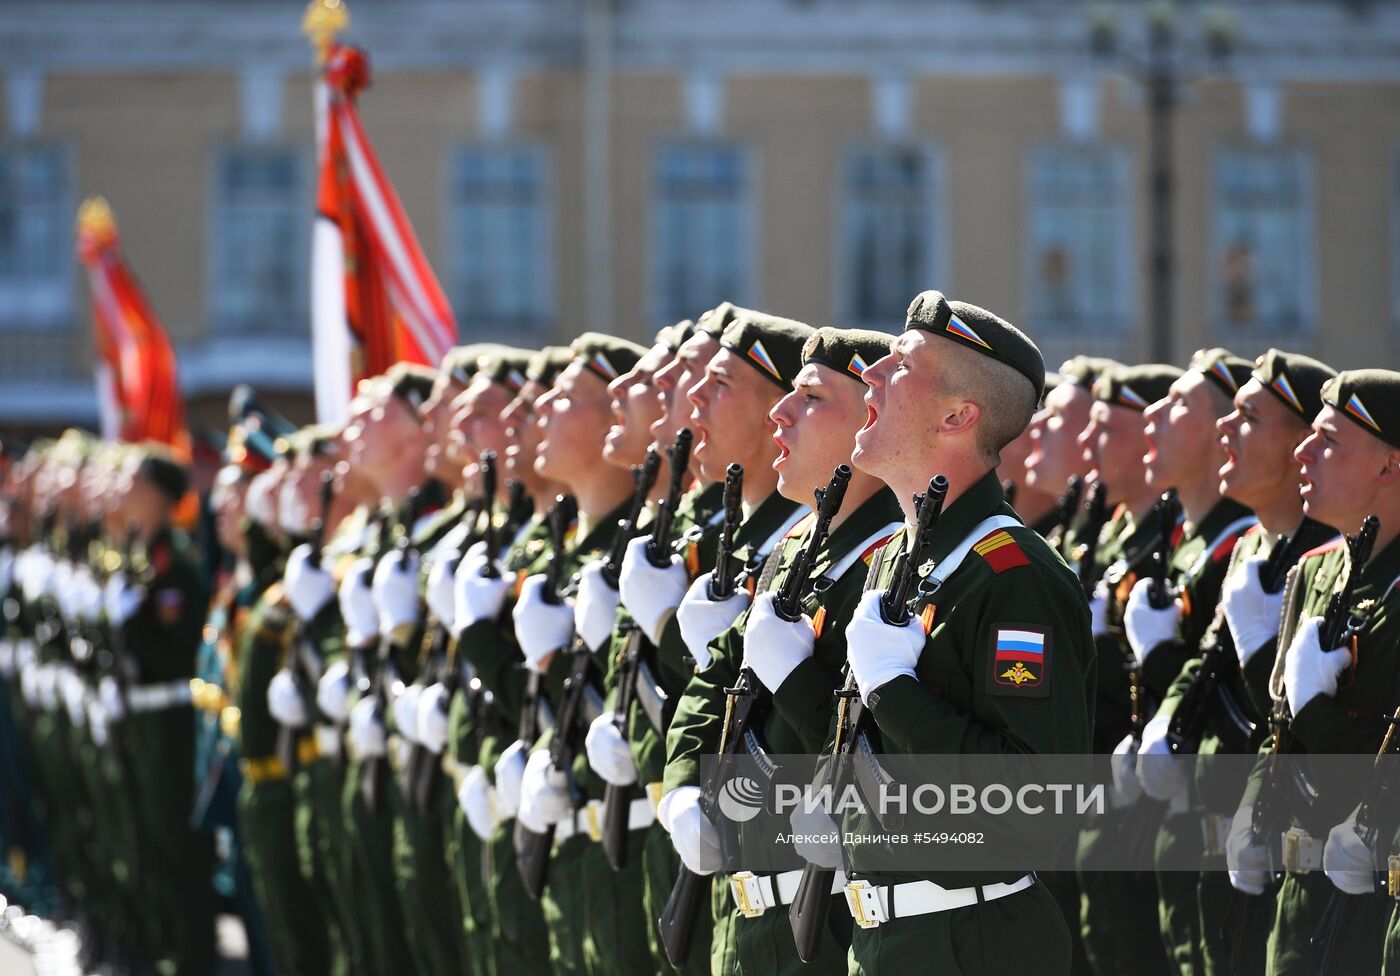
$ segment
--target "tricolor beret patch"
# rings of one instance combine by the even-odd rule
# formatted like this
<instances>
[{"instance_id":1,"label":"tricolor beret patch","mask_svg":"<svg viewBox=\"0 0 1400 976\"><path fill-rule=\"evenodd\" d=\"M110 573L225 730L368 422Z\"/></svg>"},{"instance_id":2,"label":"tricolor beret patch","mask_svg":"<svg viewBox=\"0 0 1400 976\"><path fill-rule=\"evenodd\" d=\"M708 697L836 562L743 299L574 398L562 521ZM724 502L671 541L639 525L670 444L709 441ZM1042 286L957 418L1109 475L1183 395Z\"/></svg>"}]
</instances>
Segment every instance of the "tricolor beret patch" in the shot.
<instances>
[{"instance_id":1,"label":"tricolor beret patch","mask_svg":"<svg viewBox=\"0 0 1400 976\"><path fill-rule=\"evenodd\" d=\"M603 352L596 352L591 359L591 363L595 370L605 379L609 381L617 377L618 372Z\"/></svg>"},{"instance_id":2,"label":"tricolor beret patch","mask_svg":"<svg viewBox=\"0 0 1400 976\"><path fill-rule=\"evenodd\" d=\"M1238 391L1238 385L1235 380L1230 371L1222 360L1216 360L1211 367L1211 371L1232 391Z\"/></svg>"},{"instance_id":3,"label":"tricolor beret patch","mask_svg":"<svg viewBox=\"0 0 1400 976\"><path fill-rule=\"evenodd\" d=\"M1287 403L1300 414L1306 413L1286 374L1281 371L1270 386Z\"/></svg>"},{"instance_id":4,"label":"tricolor beret patch","mask_svg":"<svg viewBox=\"0 0 1400 976\"><path fill-rule=\"evenodd\" d=\"M1123 405L1129 406L1139 410L1143 410L1147 408L1148 404L1140 395L1129 386L1123 385L1120 389L1119 394L1119 398Z\"/></svg>"},{"instance_id":5,"label":"tricolor beret patch","mask_svg":"<svg viewBox=\"0 0 1400 976\"><path fill-rule=\"evenodd\" d=\"M974 330L955 315L951 315L946 326L946 331L978 345L991 351L991 347Z\"/></svg>"},{"instance_id":6,"label":"tricolor beret patch","mask_svg":"<svg viewBox=\"0 0 1400 976\"><path fill-rule=\"evenodd\" d=\"M1016 567L1028 565L1029 561L1024 552L1007 531L1003 529L993 532L974 545L973 549L987 561L995 575Z\"/></svg>"},{"instance_id":7,"label":"tricolor beret patch","mask_svg":"<svg viewBox=\"0 0 1400 976\"><path fill-rule=\"evenodd\" d=\"M854 353L847 366L847 370L857 377L861 377L868 366L859 353Z\"/></svg>"},{"instance_id":8,"label":"tricolor beret patch","mask_svg":"<svg viewBox=\"0 0 1400 976\"><path fill-rule=\"evenodd\" d=\"M771 356L764 346L761 339L755 339L746 354L748 358L779 382L784 382L780 373Z\"/></svg>"},{"instance_id":9,"label":"tricolor beret patch","mask_svg":"<svg viewBox=\"0 0 1400 976\"><path fill-rule=\"evenodd\" d=\"M505 383L513 392L518 392L523 388L527 381L525 375L518 369L512 368L507 373L505 377Z\"/></svg>"},{"instance_id":10,"label":"tricolor beret patch","mask_svg":"<svg viewBox=\"0 0 1400 976\"><path fill-rule=\"evenodd\" d=\"M1379 434L1382 432L1379 425L1374 419L1357 394L1352 392L1344 408L1348 414Z\"/></svg>"}]
</instances>

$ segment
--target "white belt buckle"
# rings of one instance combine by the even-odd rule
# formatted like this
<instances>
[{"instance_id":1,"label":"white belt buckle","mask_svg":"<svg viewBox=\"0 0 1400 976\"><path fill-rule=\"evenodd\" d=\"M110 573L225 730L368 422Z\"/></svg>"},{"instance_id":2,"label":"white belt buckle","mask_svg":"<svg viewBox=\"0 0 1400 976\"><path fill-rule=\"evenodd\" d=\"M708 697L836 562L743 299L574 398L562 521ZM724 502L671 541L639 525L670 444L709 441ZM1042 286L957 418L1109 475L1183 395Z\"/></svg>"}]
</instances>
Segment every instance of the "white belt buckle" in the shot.
<instances>
[{"instance_id":1,"label":"white belt buckle","mask_svg":"<svg viewBox=\"0 0 1400 976\"><path fill-rule=\"evenodd\" d=\"M1203 831L1205 846L1204 852L1206 856L1213 857L1223 856L1226 852L1226 846L1232 826L1232 818L1216 814L1206 814L1203 821Z\"/></svg>"},{"instance_id":2,"label":"white belt buckle","mask_svg":"<svg viewBox=\"0 0 1400 976\"><path fill-rule=\"evenodd\" d=\"M1321 846L1316 838L1311 837L1302 828L1294 827L1285 832L1282 839L1282 849L1284 866L1289 873L1303 874L1321 867Z\"/></svg>"},{"instance_id":3,"label":"white belt buckle","mask_svg":"<svg viewBox=\"0 0 1400 976\"><path fill-rule=\"evenodd\" d=\"M763 900L759 878L752 871L739 871L730 876L731 890L735 904L740 914L747 918L756 918L762 916L766 910Z\"/></svg>"},{"instance_id":4,"label":"white belt buckle","mask_svg":"<svg viewBox=\"0 0 1400 976\"><path fill-rule=\"evenodd\" d=\"M875 928L889 919L878 897L878 888L871 886L866 880L857 880L846 883L845 894L849 909L856 924L863 929Z\"/></svg>"},{"instance_id":5,"label":"white belt buckle","mask_svg":"<svg viewBox=\"0 0 1400 976\"><path fill-rule=\"evenodd\" d=\"M1390 897L1400 900L1400 855L1389 855L1387 862L1387 890Z\"/></svg>"},{"instance_id":6,"label":"white belt buckle","mask_svg":"<svg viewBox=\"0 0 1400 976\"><path fill-rule=\"evenodd\" d=\"M601 842L602 836L602 829L600 812L602 804L595 800L590 800L581 812L588 836L595 843Z\"/></svg>"}]
</instances>

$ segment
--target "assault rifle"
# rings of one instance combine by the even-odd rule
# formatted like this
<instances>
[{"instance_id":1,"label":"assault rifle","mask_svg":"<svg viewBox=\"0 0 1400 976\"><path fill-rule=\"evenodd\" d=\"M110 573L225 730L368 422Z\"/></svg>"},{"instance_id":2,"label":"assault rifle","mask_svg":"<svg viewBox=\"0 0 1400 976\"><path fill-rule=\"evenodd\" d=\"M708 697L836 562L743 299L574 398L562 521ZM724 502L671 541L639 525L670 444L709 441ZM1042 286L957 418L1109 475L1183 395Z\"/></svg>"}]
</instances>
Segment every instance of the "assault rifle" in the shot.
<instances>
[{"instance_id":1,"label":"assault rifle","mask_svg":"<svg viewBox=\"0 0 1400 976\"><path fill-rule=\"evenodd\" d=\"M801 619L801 596L808 584L811 569L826 541L831 522L839 510L851 475L850 466L840 465L825 488L816 491L816 523L808 540L794 560L774 601L775 612L785 620ZM743 747L760 685L750 668L742 667L734 687L725 688L726 702L717 761L703 787L700 801L702 812L713 821L718 810L718 796L735 755ZM703 895L708 888L708 880L681 865L671 895L657 924L668 959L679 967L688 956Z\"/></svg>"},{"instance_id":2,"label":"assault rifle","mask_svg":"<svg viewBox=\"0 0 1400 976\"><path fill-rule=\"evenodd\" d=\"M896 626L906 625L912 617L911 601L918 579L923 554L937 525L948 490L948 480L940 474L932 479L925 494L915 497L917 522L906 549L898 558L894 571L880 599L880 614L885 623ZM807 863L789 909L789 918L799 956L805 963L816 959L828 911L835 869ZM837 692L837 727L831 757L824 776L825 783L815 794L837 796L844 789L859 746L865 714L854 672L849 671L845 685Z\"/></svg>"},{"instance_id":3,"label":"assault rifle","mask_svg":"<svg viewBox=\"0 0 1400 976\"><path fill-rule=\"evenodd\" d=\"M1108 487L1103 481L1097 481L1090 487L1086 509L1086 517L1082 529L1084 536L1084 549L1078 561L1078 577L1087 597L1092 598L1094 589L1098 581L1095 571L1095 561L1101 533L1108 520L1107 499Z\"/></svg>"}]
</instances>

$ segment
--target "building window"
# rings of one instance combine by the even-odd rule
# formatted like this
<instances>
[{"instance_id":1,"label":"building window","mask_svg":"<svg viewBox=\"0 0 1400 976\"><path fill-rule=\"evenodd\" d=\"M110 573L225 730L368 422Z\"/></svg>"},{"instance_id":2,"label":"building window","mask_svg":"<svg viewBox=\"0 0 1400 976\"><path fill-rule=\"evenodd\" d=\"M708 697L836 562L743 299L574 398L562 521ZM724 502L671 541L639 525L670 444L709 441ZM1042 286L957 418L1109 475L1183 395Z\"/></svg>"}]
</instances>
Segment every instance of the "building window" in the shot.
<instances>
[{"instance_id":1,"label":"building window","mask_svg":"<svg viewBox=\"0 0 1400 976\"><path fill-rule=\"evenodd\" d=\"M484 334L511 335L523 330L545 330L552 310L552 268L547 159L542 151L519 148L468 148L456 153L450 177L449 261L454 309L465 335L475 337Z\"/></svg>"},{"instance_id":2,"label":"building window","mask_svg":"<svg viewBox=\"0 0 1400 976\"><path fill-rule=\"evenodd\" d=\"M892 330L902 328L910 301L923 290L937 285L936 252L935 164L932 155L920 147L887 147L858 149L847 156L844 181L843 269L841 278L844 293L837 303L850 325Z\"/></svg>"},{"instance_id":3,"label":"building window","mask_svg":"<svg viewBox=\"0 0 1400 976\"><path fill-rule=\"evenodd\" d=\"M1129 286L1133 270L1128 225L1127 167L1121 152L1100 147L1046 147L1033 152L1030 159L1029 186L1030 209L1028 270L1030 314L1034 327L1077 332L1123 331L1130 316Z\"/></svg>"},{"instance_id":4,"label":"building window","mask_svg":"<svg viewBox=\"0 0 1400 976\"><path fill-rule=\"evenodd\" d=\"M42 328L68 324L72 314L73 287L72 268L74 210L70 194L70 171L68 153L60 148L0 148L0 328Z\"/></svg>"},{"instance_id":5,"label":"building window","mask_svg":"<svg viewBox=\"0 0 1400 976\"><path fill-rule=\"evenodd\" d=\"M652 277L655 316L663 324L694 317L726 300L741 304L751 301L750 272L753 243L748 208L748 161L742 149L726 144L666 144L657 150L654 166L654 207Z\"/></svg>"},{"instance_id":6,"label":"building window","mask_svg":"<svg viewBox=\"0 0 1400 976\"><path fill-rule=\"evenodd\" d=\"M226 149L216 158L214 180L211 304L216 329L226 332L284 331L305 328L309 282L307 270L309 209L307 190L309 174L306 154L300 150L270 147Z\"/></svg>"},{"instance_id":7,"label":"building window","mask_svg":"<svg viewBox=\"0 0 1400 976\"><path fill-rule=\"evenodd\" d=\"M1310 229L1306 201L1306 163L1301 153L1285 151L1242 151L1221 153L1215 165L1216 204L1213 284L1215 314L1222 327L1228 332L1296 333L1306 328L1310 318Z\"/></svg>"}]
</instances>

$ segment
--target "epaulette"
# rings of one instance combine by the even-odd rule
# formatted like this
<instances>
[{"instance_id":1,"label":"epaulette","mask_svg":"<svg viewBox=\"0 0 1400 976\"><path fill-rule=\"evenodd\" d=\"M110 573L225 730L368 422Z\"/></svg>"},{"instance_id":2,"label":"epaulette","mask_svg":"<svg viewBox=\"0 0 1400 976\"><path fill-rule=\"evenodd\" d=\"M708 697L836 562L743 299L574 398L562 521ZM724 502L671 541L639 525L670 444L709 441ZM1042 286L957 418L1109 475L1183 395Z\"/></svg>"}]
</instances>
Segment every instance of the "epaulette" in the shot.
<instances>
[{"instance_id":1,"label":"epaulette","mask_svg":"<svg viewBox=\"0 0 1400 976\"><path fill-rule=\"evenodd\" d=\"M1014 538L1004 529L996 529L974 545L973 550L987 561L995 575L1013 568L1029 565L1029 559Z\"/></svg>"},{"instance_id":2,"label":"epaulette","mask_svg":"<svg viewBox=\"0 0 1400 976\"><path fill-rule=\"evenodd\" d=\"M798 520L785 535L785 538L797 538L802 536L810 529L816 518L816 511L811 511Z\"/></svg>"},{"instance_id":3,"label":"epaulette","mask_svg":"<svg viewBox=\"0 0 1400 976\"><path fill-rule=\"evenodd\" d=\"M1344 544L1345 540L1344 536L1338 535L1332 539L1304 553L1299 560L1299 564L1315 556L1319 556L1338 548Z\"/></svg>"},{"instance_id":4,"label":"epaulette","mask_svg":"<svg viewBox=\"0 0 1400 976\"><path fill-rule=\"evenodd\" d=\"M860 561L869 567L874 556L884 547L889 544L895 533L892 533L877 540L867 547L862 553L860 557Z\"/></svg>"}]
</instances>

